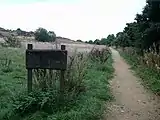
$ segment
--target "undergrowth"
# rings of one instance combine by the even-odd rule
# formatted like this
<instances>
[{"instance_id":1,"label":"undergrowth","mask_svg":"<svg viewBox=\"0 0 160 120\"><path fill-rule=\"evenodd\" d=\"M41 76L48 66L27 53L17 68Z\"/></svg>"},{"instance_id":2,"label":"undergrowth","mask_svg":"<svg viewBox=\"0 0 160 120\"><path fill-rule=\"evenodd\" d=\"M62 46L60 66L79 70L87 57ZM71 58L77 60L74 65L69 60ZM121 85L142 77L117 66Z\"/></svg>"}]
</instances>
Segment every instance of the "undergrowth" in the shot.
<instances>
[{"instance_id":1,"label":"undergrowth","mask_svg":"<svg viewBox=\"0 0 160 120\"><path fill-rule=\"evenodd\" d=\"M131 65L131 67L142 80L143 81L142 84L147 88L151 90L156 94L160 95L160 74L156 69L152 68L149 67L144 64L141 64L141 61L137 58L140 56L128 54L122 51L120 51L121 56Z\"/></svg>"},{"instance_id":2,"label":"undergrowth","mask_svg":"<svg viewBox=\"0 0 160 120\"><path fill-rule=\"evenodd\" d=\"M26 74L24 57L24 53L22 53L17 49L10 50L6 48L1 48L0 55L1 64L0 71L0 98L0 120L95 120L100 119L104 111L104 104L108 101L112 100L112 96L109 89L109 81L113 75L113 71L111 55L109 51L105 49L101 52L99 56L96 54L97 59L93 61L94 56L90 56L94 51L88 56L79 53L74 56L70 57L70 61L65 75L65 91L62 98L59 88L59 71L46 71L40 70L34 71L34 86L33 93L27 94L26 81ZM2 70L5 68L7 70ZM106 58L103 56L106 55Z\"/></svg>"}]
</instances>

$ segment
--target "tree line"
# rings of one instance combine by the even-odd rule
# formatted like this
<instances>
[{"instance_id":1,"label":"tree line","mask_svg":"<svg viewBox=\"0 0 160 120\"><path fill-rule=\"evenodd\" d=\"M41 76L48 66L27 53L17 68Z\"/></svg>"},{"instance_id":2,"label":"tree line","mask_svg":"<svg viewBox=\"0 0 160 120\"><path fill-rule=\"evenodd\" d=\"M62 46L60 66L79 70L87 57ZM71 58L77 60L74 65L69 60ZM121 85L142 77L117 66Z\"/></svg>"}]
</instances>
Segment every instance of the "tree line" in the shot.
<instances>
[{"instance_id":1,"label":"tree line","mask_svg":"<svg viewBox=\"0 0 160 120\"><path fill-rule=\"evenodd\" d=\"M109 34L107 38L103 38L99 40L100 39L86 41L85 43L94 44L101 45L105 45L109 46L113 45L113 42L116 38L114 34L110 34L110 36Z\"/></svg>"},{"instance_id":2,"label":"tree line","mask_svg":"<svg viewBox=\"0 0 160 120\"><path fill-rule=\"evenodd\" d=\"M55 41L56 37L56 35L54 31L48 31L44 28L41 27L39 28L34 32L30 31L32 32L28 32L21 30L19 27L16 31L17 35L20 36L28 36L29 37L34 36L37 41L44 42L51 42Z\"/></svg>"},{"instance_id":3,"label":"tree line","mask_svg":"<svg viewBox=\"0 0 160 120\"><path fill-rule=\"evenodd\" d=\"M100 40L97 39L94 41L91 40L85 43L96 44L100 44L111 46L109 45L114 45L117 47L134 47L138 49L143 55L143 51L149 51L150 49L155 52L160 53L160 1L156 0L147 0L146 3L145 7L143 9L141 14L136 14L136 16L133 22L129 23L127 23L123 31L118 33L114 36L113 34L108 36L107 38L103 38Z\"/></svg>"},{"instance_id":4,"label":"tree line","mask_svg":"<svg viewBox=\"0 0 160 120\"><path fill-rule=\"evenodd\" d=\"M160 49L160 15L159 17L160 11L160 1L147 0L146 3L146 4L141 14L137 14L135 18L135 21L131 23L127 23L126 26L122 32L117 33L116 38L113 42L116 46L127 47L133 47L138 48L143 54L143 50L145 50L149 51L149 49L151 49L156 52L159 53Z\"/></svg>"}]
</instances>

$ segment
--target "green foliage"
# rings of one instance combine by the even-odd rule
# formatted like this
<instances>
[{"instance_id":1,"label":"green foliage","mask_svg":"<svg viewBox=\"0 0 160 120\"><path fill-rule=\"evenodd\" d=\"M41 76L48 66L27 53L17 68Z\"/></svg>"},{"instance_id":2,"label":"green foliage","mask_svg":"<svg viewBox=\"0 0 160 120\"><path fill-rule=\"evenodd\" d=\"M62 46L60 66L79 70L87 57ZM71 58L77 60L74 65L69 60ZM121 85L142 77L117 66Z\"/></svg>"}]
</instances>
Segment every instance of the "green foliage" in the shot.
<instances>
[{"instance_id":1,"label":"green foliage","mask_svg":"<svg viewBox=\"0 0 160 120\"><path fill-rule=\"evenodd\" d=\"M75 95L85 90L85 88L83 82L85 74L86 67L87 61L87 57L83 55L85 54L79 53L74 54L76 55L70 56L69 55L67 70L66 69L65 79L65 83L64 90L67 92L74 92L71 94L75 94ZM34 70L34 85L36 89L41 89L39 90L45 91L46 89L50 89L59 90L59 86L60 72L55 70L50 70L36 69L38 70Z\"/></svg>"},{"instance_id":2,"label":"green foliage","mask_svg":"<svg viewBox=\"0 0 160 120\"><path fill-rule=\"evenodd\" d=\"M1 49L0 54L0 120L8 120L8 118L14 114L13 111L13 101L12 101L15 97L18 94L24 90L22 89L26 89L25 84L26 86L26 72L24 68L25 68L24 63L24 55L19 51L23 51L24 50L14 49L0 48Z\"/></svg>"},{"instance_id":3,"label":"green foliage","mask_svg":"<svg viewBox=\"0 0 160 120\"><path fill-rule=\"evenodd\" d=\"M105 63L108 59L110 57L111 53L109 48L105 48L101 50L97 49L94 49L94 47L90 53L90 57L92 61L96 61L101 63Z\"/></svg>"},{"instance_id":4,"label":"green foliage","mask_svg":"<svg viewBox=\"0 0 160 120\"><path fill-rule=\"evenodd\" d=\"M84 42L81 40L77 40L77 42Z\"/></svg>"},{"instance_id":5,"label":"green foliage","mask_svg":"<svg viewBox=\"0 0 160 120\"><path fill-rule=\"evenodd\" d=\"M98 39L97 38L94 42L94 44L100 45L101 43L102 42Z\"/></svg>"},{"instance_id":6,"label":"green foliage","mask_svg":"<svg viewBox=\"0 0 160 120\"><path fill-rule=\"evenodd\" d=\"M0 64L2 72L7 73L8 72L12 72L13 70L11 67L12 61L7 59L6 57L6 59L2 59L0 60Z\"/></svg>"},{"instance_id":7,"label":"green foliage","mask_svg":"<svg viewBox=\"0 0 160 120\"><path fill-rule=\"evenodd\" d=\"M116 40L114 42L115 45L118 46L127 47L131 44L130 43L129 37L126 33L121 32L117 33L116 38Z\"/></svg>"},{"instance_id":8,"label":"green foliage","mask_svg":"<svg viewBox=\"0 0 160 120\"><path fill-rule=\"evenodd\" d=\"M106 42L104 40L104 44L108 46L111 46L113 41L115 40L115 38L114 34L110 34L112 35L108 35Z\"/></svg>"},{"instance_id":9,"label":"green foliage","mask_svg":"<svg viewBox=\"0 0 160 120\"><path fill-rule=\"evenodd\" d=\"M90 40L89 42L85 42L91 44L102 45L111 46L112 45L114 40L115 40L115 38L114 34L110 34L110 36L109 34L107 38L102 38L101 40L97 39L94 41Z\"/></svg>"},{"instance_id":10,"label":"green foliage","mask_svg":"<svg viewBox=\"0 0 160 120\"><path fill-rule=\"evenodd\" d=\"M71 109L72 109L73 105L75 104L76 98L72 96L72 94L67 93L63 95L63 97L62 99L58 92L59 91L49 90L42 92L44 91L37 91L37 90L27 95L21 95L14 99L14 109L15 113L24 118L29 115L32 114L36 113L36 112L40 111L47 114L47 115L51 115L57 112L57 111L61 111L65 112ZM12 118L14 117L12 116L11 116Z\"/></svg>"},{"instance_id":11,"label":"green foliage","mask_svg":"<svg viewBox=\"0 0 160 120\"><path fill-rule=\"evenodd\" d=\"M127 23L125 28L124 28L123 32L118 33L114 42L115 47L123 47L123 51L121 51L121 55L132 65L132 67L140 77L141 77L145 84L144 85L150 88L154 93L159 94L160 92L160 75L159 71L160 61L159 63L160 57L159 58L160 50L160 16L159 18L160 10L160 1L156 0L146 0L146 5L143 10L141 14L137 14L135 20L135 22L131 23ZM127 47L132 47L133 50L126 52Z\"/></svg>"},{"instance_id":12,"label":"green foliage","mask_svg":"<svg viewBox=\"0 0 160 120\"><path fill-rule=\"evenodd\" d=\"M139 56L136 54L129 54L125 52L121 51L120 53L131 66L133 70L134 69L138 76L140 76L142 78L144 85L145 86L150 89L156 94L160 95L160 72L153 68L148 67L145 65L140 63L140 56Z\"/></svg>"},{"instance_id":13,"label":"green foliage","mask_svg":"<svg viewBox=\"0 0 160 120\"><path fill-rule=\"evenodd\" d=\"M59 84L58 82L59 76L55 77L55 76L60 74L58 73L47 71L46 72L38 70L41 74L38 79L34 77L34 91L28 95L26 92L26 75L24 55L24 51L19 49L12 50L4 48L1 48L0 54L1 58L6 58L12 61L9 65L13 70L9 72L5 72L0 68L0 119L5 120L70 120L68 119L75 120L86 120L90 119L95 120L100 118L102 114L105 107L105 102L111 100L112 98L109 88L109 80L113 75L113 70L111 58L109 57L105 63L101 64L97 61L93 61L88 58L89 57L80 53L74 56L70 57L70 61L65 75L65 90L63 98L59 93ZM38 89L42 87L39 80L49 83L52 81L56 85L47 86L47 90ZM101 70L99 66L104 66ZM48 77L49 75L53 75L52 77ZM44 78L44 73L46 74Z\"/></svg>"},{"instance_id":14,"label":"green foliage","mask_svg":"<svg viewBox=\"0 0 160 120\"><path fill-rule=\"evenodd\" d=\"M107 67L106 71L103 71L97 70L97 67L99 67L99 64L97 64L97 61L90 61L90 64L87 65L87 69L85 79L86 92L80 95L78 99L77 98L76 103L72 109L66 112L59 112L58 114L49 116L48 120L54 120L52 119L59 120L96 120L101 118L105 108L104 104L108 101L112 100L112 97L110 93L109 84L109 78L110 80L113 76L113 72L112 61L110 57L107 62L104 64L103 65Z\"/></svg>"},{"instance_id":15,"label":"green foliage","mask_svg":"<svg viewBox=\"0 0 160 120\"><path fill-rule=\"evenodd\" d=\"M37 41L44 42L51 42L55 41L56 37L55 33L51 31L48 32L46 29L42 28L38 28L35 32L35 38Z\"/></svg>"},{"instance_id":16,"label":"green foliage","mask_svg":"<svg viewBox=\"0 0 160 120\"><path fill-rule=\"evenodd\" d=\"M92 44L95 43L91 40L90 39L88 43L90 44Z\"/></svg>"},{"instance_id":17,"label":"green foliage","mask_svg":"<svg viewBox=\"0 0 160 120\"><path fill-rule=\"evenodd\" d=\"M159 48L160 44L160 29L159 31L160 25L160 16L159 18L160 10L160 1L157 0L155 1L148 0L145 7L144 8L141 14L137 14L135 20L135 22L131 23L127 23L125 29L124 27L124 31L119 33L116 38L116 41L114 41L114 45L124 47L135 47L141 49L141 51L145 50L149 50L150 47L151 49L154 43L156 46L155 52L156 51L158 54L160 50Z\"/></svg>"},{"instance_id":18,"label":"green foliage","mask_svg":"<svg viewBox=\"0 0 160 120\"><path fill-rule=\"evenodd\" d=\"M16 31L19 36L22 35L22 30L19 28L18 27Z\"/></svg>"}]
</instances>

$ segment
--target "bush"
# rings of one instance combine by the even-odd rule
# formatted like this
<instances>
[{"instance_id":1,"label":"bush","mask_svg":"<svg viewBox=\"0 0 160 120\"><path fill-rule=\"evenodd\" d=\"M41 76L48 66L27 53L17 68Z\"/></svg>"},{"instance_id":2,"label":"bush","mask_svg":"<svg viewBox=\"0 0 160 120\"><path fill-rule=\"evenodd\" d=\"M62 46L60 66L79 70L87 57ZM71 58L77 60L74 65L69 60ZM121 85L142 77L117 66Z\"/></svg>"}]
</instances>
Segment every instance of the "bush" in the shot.
<instances>
[{"instance_id":1,"label":"bush","mask_svg":"<svg viewBox=\"0 0 160 120\"><path fill-rule=\"evenodd\" d=\"M125 48L123 52L121 49L120 53L127 61L135 71L139 77L141 77L144 86L150 89L156 94L160 95L160 61L159 61L160 59L159 54L155 53L152 51L148 52L144 52L144 56L140 56L140 55L136 53L135 49L127 48Z\"/></svg>"},{"instance_id":2,"label":"bush","mask_svg":"<svg viewBox=\"0 0 160 120\"><path fill-rule=\"evenodd\" d=\"M93 48L90 53L89 55L93 62L94 61L99 61L101 64L105 63L108 59L110 57L111 53L110 49L106 47L107 48L104 48L101 50Z\"/></svg>"},{"instance_id":3,"label":"bush","mask_svg":"<svg viewBox=\"0 0 160 120\"><path fill-rule=\"evenodd\" d=\"M50 31L49 33L46 29L42 28L38 28L35 33L35 38L37 41L44 42L51 42L55 41L56 37L55 33Z\"/></svg>"},{"instance_id":4,"label":"bush","mask_svg":"<svg viewBox=\"0 0 160 120\"><path fill-rule=\"evenodd\" d=\"M58 91L54 90L49 90L45 91L35 91L28 95L21 95L17 98L15 99L14 104L14 110L19 116L23 117L32 113L32 114L37 112L38 111L43 111L43 112L48 114L52 114L56 112L61 110L66 111L69 109L71 109L71 105L75 103L74 102L69 94L64 94L63 98L62 100L60 95L59 97Z\"/></svg>"},{"instance_id":5,"label":"bush","mask_svg":"<svg viewBox=\"0 0 160 120\"><path fill-rule=\"evenodd\" d=\"M134 48L130 47L126 47L126 49L125 47L123 51L120 52L123 52L129 56L131 57L129 58L134 58L134 61L135 59L137 63L138 61L138 64L144 65L152 69L154 69L160 72L160 54L159 54L155 52L150 49L150 51L142 51L144 52L142 57L141 55L140 57L139 52L136 48Z\"/></svg>"}]
</instances>

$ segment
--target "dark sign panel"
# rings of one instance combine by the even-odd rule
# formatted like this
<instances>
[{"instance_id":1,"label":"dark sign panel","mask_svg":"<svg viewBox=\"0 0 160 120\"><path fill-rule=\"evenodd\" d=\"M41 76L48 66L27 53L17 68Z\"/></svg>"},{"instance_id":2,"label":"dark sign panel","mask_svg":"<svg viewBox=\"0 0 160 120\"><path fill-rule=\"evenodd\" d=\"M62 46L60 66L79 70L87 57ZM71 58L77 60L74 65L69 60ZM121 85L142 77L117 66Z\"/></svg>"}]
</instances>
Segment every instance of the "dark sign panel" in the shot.
<instances>
[{"instance_id":1,"label":"dark sign panel","mask_svg":"<svg viewBox=\"0 0 160 120\"><path fill-rule=\"evenodd\" d=\"M62 70L66 70L67 64L67 51L65 50L39 50L35 49L29 50L30 49L26 50L26 68L29 69L49 69Z\"/></svg>"}]
</instances>

